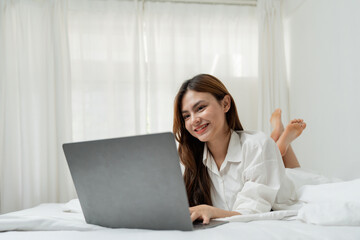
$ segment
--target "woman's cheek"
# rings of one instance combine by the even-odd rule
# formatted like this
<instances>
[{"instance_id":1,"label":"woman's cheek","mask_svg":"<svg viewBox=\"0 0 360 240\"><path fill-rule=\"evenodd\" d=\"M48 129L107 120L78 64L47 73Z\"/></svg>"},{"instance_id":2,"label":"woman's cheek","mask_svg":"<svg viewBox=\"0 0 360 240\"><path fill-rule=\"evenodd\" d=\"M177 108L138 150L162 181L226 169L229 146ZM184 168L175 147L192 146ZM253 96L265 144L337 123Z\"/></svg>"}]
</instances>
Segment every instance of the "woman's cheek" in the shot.
<instances>
[{"instance_id":1,"label":"woman's cheek","mask_svg":"<svg viewBox=\"0 0 360 240\"><path fill-rule=\"evenodd\" d=\"M191 134L192 134L192 129L189 123L185 123L185 127L187 131Z\"/></svg>"}]
</instances>

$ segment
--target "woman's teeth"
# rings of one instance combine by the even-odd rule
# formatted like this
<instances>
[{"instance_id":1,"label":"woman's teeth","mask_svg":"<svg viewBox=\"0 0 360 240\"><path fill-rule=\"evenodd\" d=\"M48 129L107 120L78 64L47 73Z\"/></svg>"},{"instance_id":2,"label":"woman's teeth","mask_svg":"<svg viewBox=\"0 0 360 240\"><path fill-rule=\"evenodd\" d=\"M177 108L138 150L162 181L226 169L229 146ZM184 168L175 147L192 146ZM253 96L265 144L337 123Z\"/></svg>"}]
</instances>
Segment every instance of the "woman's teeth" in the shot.
<instances>
[{"instance_id":1,"label":"woman's teeth","mask_svg":"<svg viewBox=\"0 0 360 240\"><path fill-rule=\"evenodd\" d=\"M195 131L199 131L203 129L209 125L207 124L204 125L200 128L195 130Z\"/></svg>"}]
</instances>

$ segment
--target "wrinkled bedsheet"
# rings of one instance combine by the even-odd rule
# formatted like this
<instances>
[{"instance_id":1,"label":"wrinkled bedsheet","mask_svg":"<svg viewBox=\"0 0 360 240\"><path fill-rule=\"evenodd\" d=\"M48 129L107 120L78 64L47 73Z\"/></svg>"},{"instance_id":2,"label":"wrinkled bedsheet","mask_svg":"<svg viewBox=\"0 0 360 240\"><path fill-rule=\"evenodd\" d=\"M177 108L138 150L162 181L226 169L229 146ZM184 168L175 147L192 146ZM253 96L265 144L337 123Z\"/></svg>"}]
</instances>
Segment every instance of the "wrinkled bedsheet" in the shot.
<instances>
[{"instance_id":1,"label":"wrinkled bedsheet","mask_svg":"<svg viewBox=\"0 0 360 240\"><path fill-rule=\"evenodd\" d=\"M289 239L289 235L293 239L360 239L360 179L349 181L344 181L326 178L300 170L287 170L290 178L297 183L298 204L297 208L290 210L273 211L268 213L245 215L241 215L221 219L231 222L215 228L189 232L173 231L159 231L135 229L110 229L86 223L78 200L74 199L65 204L50 203L16 212L0 215L0 239L97 239L101 238L112 239L185 239L226 239Z\"/></svg>"}]
</instances>

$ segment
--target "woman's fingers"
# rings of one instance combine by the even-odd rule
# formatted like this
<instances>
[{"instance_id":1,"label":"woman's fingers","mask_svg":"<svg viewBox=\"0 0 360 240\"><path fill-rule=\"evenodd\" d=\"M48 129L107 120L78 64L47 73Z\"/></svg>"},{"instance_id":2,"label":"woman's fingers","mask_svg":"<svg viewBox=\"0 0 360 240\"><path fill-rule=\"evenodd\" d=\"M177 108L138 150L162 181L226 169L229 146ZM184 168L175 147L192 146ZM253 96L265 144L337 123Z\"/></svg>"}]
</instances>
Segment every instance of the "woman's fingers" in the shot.
<instances>
[{"instance_id":1,"label":"woman's fingers","mask_svg":"<svg viewBox=\"0 0 360 240\"><path fill-rule=\"evenodd\" d=\"M190 207L189 209L192 222L193 222L198 219L203 220L203 224L208 224L210 221L212 215L211 212L211 207L206 205L197 205L199 206Z\"/></svg>"},{"instance_id":2,"label":"woman's fingers","mask_svg":"<svg viewBox=\"0 0 360 240\"><path fill-rule=\"evenodd\" d=\"M193 222L200 217L200 214L196 212L192 212L191 214L191 218L192 222Z\"/></svg>"},{"instance_id":3,"label":"woman's fingers","mask_svg":"<svg viewBox=\"0 0 360 240\"><path fill-rule=\"evenodd\" d=\"M203 224L209 224L210 220L210 218L206 216L203 216Z\"/></svg>"},{"instance_id":4,"label":"woman's fingers","mask_svg":"<svg viewBox=\"0 0 360 240\"><path fill-rule=\"evenodd\" d=\"M191 221L193 222L198 219L202 219L203 220L203 224L209 224L210 220L210 218L204 214L201 214L197 212L193 212L191 215Z\"/></svg>"}]
</instances>

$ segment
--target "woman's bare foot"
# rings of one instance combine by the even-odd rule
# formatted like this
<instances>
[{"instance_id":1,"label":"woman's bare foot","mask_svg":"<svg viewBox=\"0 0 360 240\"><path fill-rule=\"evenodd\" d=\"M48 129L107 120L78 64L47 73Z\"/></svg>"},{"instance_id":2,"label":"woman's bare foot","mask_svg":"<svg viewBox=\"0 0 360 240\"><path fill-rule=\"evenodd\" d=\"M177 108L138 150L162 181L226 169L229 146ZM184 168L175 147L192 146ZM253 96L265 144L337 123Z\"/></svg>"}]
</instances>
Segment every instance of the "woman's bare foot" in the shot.
<instances>
[{"instance_id":1,"label":"woman's bare foot","mask_svg":"<svg viewBox=\"0 0 360 240\"><path fill-rule=\"evenodd\" d=\"M279 138L284 131L284 127L282 122L281 119L281 110L282 109L278 108L272 113L270 120L271 125L273 130L271 134L271 138L276 142L277 142Z\"/></svg>"},{"instance_id":2,"label":"woman's bare foot","mask_svg":"<svg viewBox=\"0 0 360 240\"><path fill-rule=\"evenodd\" d=\"M304 119L294 119L289 123L283 133L280 137L277 142L277 144L282 156L284 156L286 153L289 146L291 142L299 136L306 127L306 123L302 120Z\"/></svg>"}]
</instances>

